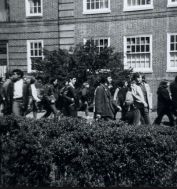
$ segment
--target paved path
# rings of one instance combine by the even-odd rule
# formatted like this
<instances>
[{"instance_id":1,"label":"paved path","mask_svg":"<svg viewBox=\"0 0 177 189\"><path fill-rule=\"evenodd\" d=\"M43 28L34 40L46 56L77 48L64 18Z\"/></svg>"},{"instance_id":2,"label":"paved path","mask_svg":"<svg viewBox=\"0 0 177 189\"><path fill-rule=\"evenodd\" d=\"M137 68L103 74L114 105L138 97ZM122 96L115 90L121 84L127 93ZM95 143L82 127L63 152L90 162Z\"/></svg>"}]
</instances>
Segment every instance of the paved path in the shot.
<instances>
[{"instance_id":1,"label":"paved path","mask_svg":"<svg viewBox=\"0 0 177 189\"><path fill-rule=\"evenodd\" d=\"M86 117L84 112L80 111L78 113L79 118L80 117L82 117L88 120L88 121L92 121L93 119L93 113L91 112L89 112L89 117ZM150 113L151 121L152 123L155 119L157 115L157 113L156 112L152 112ZM43 116L45 112L41 112L43 113L38 113L37 115L37 119L39 119ZM118 112L116 117L118 118L116 119L120 119L121 114L122 113ZM168 120L167 116L164 116L163 120L162 121L168 122ZM33 116L33 114L31 113L26 116L32 118Z\"/></svg>"}]
</instances>

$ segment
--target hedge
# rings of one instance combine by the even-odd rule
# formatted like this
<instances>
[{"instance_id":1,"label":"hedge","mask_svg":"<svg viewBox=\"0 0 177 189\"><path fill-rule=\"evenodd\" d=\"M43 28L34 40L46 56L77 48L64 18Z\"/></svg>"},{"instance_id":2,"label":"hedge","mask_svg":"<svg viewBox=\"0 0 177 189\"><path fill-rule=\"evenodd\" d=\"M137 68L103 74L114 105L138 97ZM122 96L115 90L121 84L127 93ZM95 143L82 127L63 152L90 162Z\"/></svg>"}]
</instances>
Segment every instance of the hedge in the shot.
<instances>
[{"instance_id":1,"label":"hedge","mask_svg":"<svg viewBox=\"0 0 177 189\"><path fill-rule=\"evenodd\" d=\"M0 134L1 141L0 152L1 156L0 160L1 168L0 172L1 180L1 186L44 186L63 187L67 186L78 187L132 186L161 187L177 187L177 129L173 127L157 126L156 125L150 126L130 126L122 122L98 122L88 123L83 119L63 118L58 121L50 119L33 120L33 119L8 116L0 118Z\"/></svg>"}]
</instances>

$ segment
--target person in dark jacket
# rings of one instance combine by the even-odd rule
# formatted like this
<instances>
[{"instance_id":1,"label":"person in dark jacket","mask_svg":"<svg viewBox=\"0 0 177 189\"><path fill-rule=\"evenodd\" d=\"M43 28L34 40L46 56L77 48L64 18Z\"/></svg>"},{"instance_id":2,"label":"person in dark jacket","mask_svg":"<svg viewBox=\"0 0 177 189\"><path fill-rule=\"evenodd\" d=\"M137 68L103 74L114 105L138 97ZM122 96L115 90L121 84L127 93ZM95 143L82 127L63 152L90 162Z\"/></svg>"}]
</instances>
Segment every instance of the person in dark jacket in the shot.
<instances>
[{"instance_id":1,"label":"person in dark jacket","mask_svg":"<svg viewBox=\"0 0 177 189\"><path fill-rule=\"evenodd\" d=\"M177 118L177 76L176 76L174 81L170 84L170 89L173 105L173 113ZM177 123L177 120L176 121Z\"/></svg>"},{"instance_id":2,"label":"person in dark jacket","mask_svg":"<svg viewBox=\"0 0 177 189\"><path fill-rule=\"evenodd\" d=\"M57 118L58 114L59 116L59 111L57 110L56 105L55 106L56 100L54 86L53 82L56 81L52 79L50 82L51 83L46 83L44 86L43 93L44 91L42 102L44 106L44 108L46 111L46 112L43 116L43 118L46 118L50 116L52 112L54 114L54 118Z\"/></svg>"},{"instance_id":3,"label":"person in dark jacket","mask_svg":"<svg viewBox=\"0 0 177 189\"><path fill-rule=\"evenodd\" d=\"M77 109L79 105L78 97L76 91L75 87L76 79L74 76L69 78L69 83L66 87L63 93L63 113L65 116L76 117L77 117Z\"/></svg>"},{"instance_id":4,"label":"person in dark jacket","mask_svg":"<svg viewBox=\"0 0 177 189\"><path fill-rule=\"evenodd\" d=\"M158 115L154 122L154 124L160 125L160 124L162 120L164 115L167 115L169 119L171 127L175 125L173 116L172 111L172 101L170 97L170 95L168 90L169 82L166 80L162 80L164 81L161 81L158 89L157 92L158 99L157 104L157 115Z\"/></svg>"},{"instance_id":5,"label":"person in dark jacket","mask_svg":"<svg viewBox=\"0 0 177 189\"><path fill-rule=\"evenodd\" d=\"M25 81L23 78L23 71L20 70L20 69L16 69L12 71L12 76L8 83L2 87L4 87L4 93L5 103L6 103L8 107L7 106L8 112L7 110L6 114L10 114L12 113L16 115L17 116L24 116L27 110L29 99L29 84L25 82Z\"/></svg>"},{"instance_id":6,"label":"person in dark jacket","mask_svg":"<svg viewBox=\"0 0 177 189\"><path fill-rule=\"evenodd\" d=\"M121 109L116 103L115 105L110 91L108 87L108 81L106 77L102 76L100 80L100 85L96 88L94 96L94 103L95 107L94 108L95 118L98 119L102 119L106 121L113 120L115 119L115 115L118 110Z\"/></svg>"}]
</instances>

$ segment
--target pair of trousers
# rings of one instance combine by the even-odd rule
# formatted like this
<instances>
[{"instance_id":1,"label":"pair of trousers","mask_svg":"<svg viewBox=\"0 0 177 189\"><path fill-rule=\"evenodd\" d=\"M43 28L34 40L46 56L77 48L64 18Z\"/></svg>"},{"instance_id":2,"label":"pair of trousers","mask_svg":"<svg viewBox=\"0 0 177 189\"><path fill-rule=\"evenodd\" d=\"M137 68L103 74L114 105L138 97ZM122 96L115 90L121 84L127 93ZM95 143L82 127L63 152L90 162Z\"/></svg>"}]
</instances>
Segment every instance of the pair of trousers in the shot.
<instances>
[{"instance_id":1,"label":"pair of trousers","mask_svg":"<svg viewBox=\"0 0 177 189\"><path fill-rule=\"evenodd\" d=\"M133 125L139 125L140 121L140 119L141 115L139 109L136 109L128 111L127 112L125 116L125 121L129 122L128 123L128 124Z\"/></svg>"},{"instance_id":2,"label":"pair of trousers","mask_svg":"<svg viewBox=\"0 0 177 189\"><path fill-rule=\"evenodd\" d=\"M140 112L141 116L141 119L143 119L143 124L148 125L152 124L151 123L149 113L149 108L147 107L141 107L139 108L138 108Z\"/></svg>"},{"instance_id":3,"label":"pair of trousers","mask_svg":"<svg viewBox=\"0 0 177 189\"><path fill-rule=\"evenodd\" d=\"M24 115L23 100L21 99L15 100L14 98L12 106L12 113L17 116L23 116Z\"/></svg>"},{"instance_id":4,"label":"pair of trousers","mask_svg":"<svg viewBox=\"0 0 177 189\"><path fill-rule=\"evenodd\" d=\"M175 123L173 115L171 111L171 110L168 109L168 108L164 108L160 110L158 110L158 115L154 122L156 124L160 125L160 124L162 120L164 115L167 115L170 122L170 125L173 126L175 125Z\"/></svg>"}]
</instances>

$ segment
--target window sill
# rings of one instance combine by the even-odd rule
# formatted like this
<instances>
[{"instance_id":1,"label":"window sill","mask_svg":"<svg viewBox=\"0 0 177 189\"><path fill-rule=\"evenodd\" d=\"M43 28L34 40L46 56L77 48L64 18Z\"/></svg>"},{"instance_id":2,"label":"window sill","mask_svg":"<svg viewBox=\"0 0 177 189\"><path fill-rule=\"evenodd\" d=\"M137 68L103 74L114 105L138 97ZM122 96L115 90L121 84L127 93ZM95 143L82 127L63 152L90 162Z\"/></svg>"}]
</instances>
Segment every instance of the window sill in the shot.
<instances>
[{"instance_id":1,"label":"window sill","mask_svg":"<svg viewBox=\"0 0 177 189\"><path fill-rule=\"evenodd\" d=\"M109 9L105 9L101 10L92 10L88 11L88 10L83 11L83 14L87 15L88 14L98 14L111 13L111 10Z\"/></svg>"},{"instance_id":2,"label":"window sill","mask_svg":"<svg viewBox=\"0 0 177 189\"><path fill-rule=\"evenodd\" d=\"M177 67L175 68L169 68L165 71L167 72L172 73L174 72L175 74L177 71Z\"/></svg>"},{"instance_id":3,"label":"window sill","mask_svg":"<svg viewBox=\"0 0 177 189\"><path fill-rule=\"evenodd\" d=\"M41 14L36 14L34 15L26 15L26 18L40 18L44 16Z\"/></svg>"},{"instance_id":4,"label":"window sill","mask_svg":"<svg viewBox=\"0 0 177 189\"><path fill-rule=\"evenodd\" d=\"M177 7L177 3L173 3L175 4L168 4L167 7L169 8L173 7Z\"/></svg>"},{"instance_id":5,"label":"window sill","mask_svg":"<svg viewBox=\"0 0 177 189\"><path fill-rule=\"evenodd\" d=\"M137 6L133 7L128 7L130 8L127 7L123 9L124 12L137 11L146 10L150 10L154 9L153 5L149 5L151 6L141 6L135 7Z\"/></svg>"},{"instance_id":6,"label":"window sill","mask_svg":"<svg viewBox=\"0 0 177 189\"><path fill-rule=\"evenodd\" d=\"M129 67L129 68L128 67L124 67L124 69L128 69L128 70L131 69L132 69L134 73L135 72L148 73L153 73L153 72L152 68L143 68L145 69L141 68L133 68Z\"/></svg>"}]
</instances>

